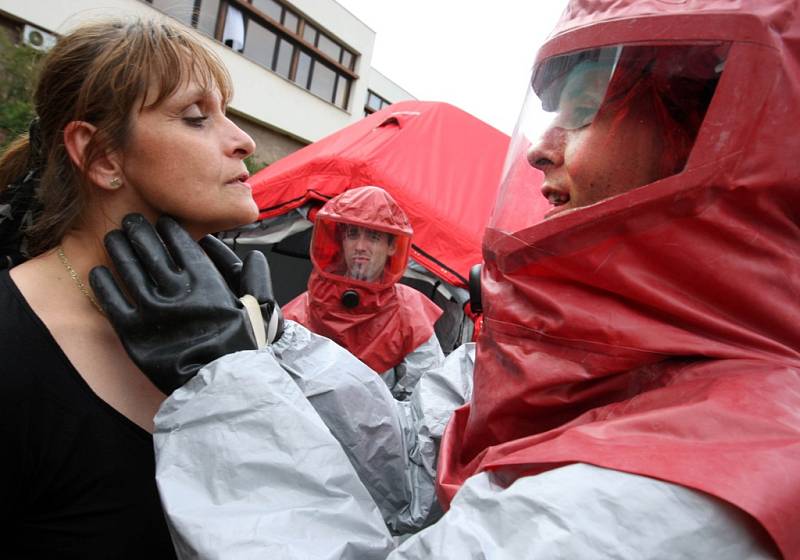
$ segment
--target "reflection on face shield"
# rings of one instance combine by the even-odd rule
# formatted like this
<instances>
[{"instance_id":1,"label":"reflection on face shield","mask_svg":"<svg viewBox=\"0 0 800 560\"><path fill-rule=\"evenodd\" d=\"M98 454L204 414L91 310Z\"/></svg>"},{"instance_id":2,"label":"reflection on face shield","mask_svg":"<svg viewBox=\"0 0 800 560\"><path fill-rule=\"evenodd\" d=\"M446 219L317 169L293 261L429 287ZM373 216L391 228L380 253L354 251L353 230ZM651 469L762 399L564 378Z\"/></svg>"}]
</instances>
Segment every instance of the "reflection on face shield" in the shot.
<instances>
[{"instance_id":1,"label":"reflection on face shield","mask_svg":"<svg viewBox=\"0 0 800 560\"><path fill-rule=\"evenodd\" d=\"M512 232L562 212L590 205L681 172L685 166L720 77L729 44L697 45L641 46L614 46L552 57L539 64L535 70L531 88L511 145L499 198L492 219L492 227ZM522 167L532 166L542 172L541 195L550 203L549 207L531 201L530 176Z\"/></svg>"},{"instance_id":2,"label":"reflection on face shield","mask_svg":"<svg viewBox=\"0 0 800 560\"><path fill-rule=\"evenodd\" d=\"M350 224L346 224L342 233L342 247L348 276L354 279L371 282L379 280L388 258L394 254L396 248L393 236L387 233Z\"/></svg>"},{"instance_id":3,"label":"reflection on face shield","mask_svg":"<svg viewBox=\"0 0 800 560\"><path fill-rule=\"evenodd\" d=\"M538 79L541 89L540 94L543 110L554 113L552 125L566 129L576 129L590 124L599 110L602 103L620 51L620 47L612 47L585 52L576 56L558 57L551 63L546 65L544 71L534 79L534 89Z\"/></svg>"}]
</instances>

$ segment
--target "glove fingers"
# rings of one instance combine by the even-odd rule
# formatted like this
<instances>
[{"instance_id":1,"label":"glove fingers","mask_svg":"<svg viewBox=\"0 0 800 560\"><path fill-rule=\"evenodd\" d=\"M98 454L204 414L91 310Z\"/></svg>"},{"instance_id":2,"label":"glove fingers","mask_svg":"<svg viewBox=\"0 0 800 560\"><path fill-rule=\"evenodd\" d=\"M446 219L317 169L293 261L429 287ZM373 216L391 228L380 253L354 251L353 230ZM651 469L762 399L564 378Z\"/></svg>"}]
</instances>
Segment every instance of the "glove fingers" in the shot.
<instances>
[{"instance_id":1,"label":"glove fingers","mask_svg":"<svg viewBox=\"0 0 800 560\"><path fill-rule=\"evenodd\" d=\"M260 304L275 302L274 299L268 262L264 254L259 251L251 251L245 257L242 270L240 285L241 291L241 295L250 294L254 296Z\"/></svg>"},{"instance_id":2,"label":"glove fingers","mask_svg":"<svg viewBox=\"0 0 800 560\"><path fill-rule=\"evenodd\" d=\"M198 265L202 271L208 270L209 264L208 259L206 255L200 247L191 237L188 232L184 229L173 219L167 216L162 216L157 220L156 227L165 245L174 259L174 263L183 270L188 270L197 271Z\"/></svg>"},{"instance_id":3,"label":"glove fingers","mask_svg":"<svg viewBox=\"0 0 800 560\"><path fill-rule=\"evenodd\" d=\"M153 226L141 214L129 214L123 218L122 226L132 247L139 259L144 270L156 284L159 292L163 294L173 294L178 293L182 290L185 283L181 274Z\"/></svg>"},{"instance_id":4,"label":"glove fingers","mask_svg":"<svg viewBox=\"0 0 800 560\"><path fill-rule=\"evenodd\" d=\"M242 262L236 254L222 241L211 235L207 235L199 241L202 248L223 276L231 290L240 296L250 292L240 291L240 278L243 266Z\"/></svg>"},{"instance_id":5,"label":"glove fingers","mask_svg":"<svg viewBox=\"0 0 800 560\"><path fill-rule=\"evenodd\" d=\"M140 302L147 297L149 287L152 283L124 232L116 229L106 234L104 241L106 251L111 259L122 283L122 287L131 297L136 304Z\"/></svg>"},{"instance_id":6,"label":"glove fingers","mask_svg":"<svg viewBox=\"0 0 800 560\"><path fill-rule=\"evenodd\" d=\"M105 312L112 324L118 329L126 329L131 325L134 313L134 309L127 300L122 291L117 284L110 271L105 266L97 266L90 271L89 280L91 286L99 303Z\"/></svg>"}]
</instances>

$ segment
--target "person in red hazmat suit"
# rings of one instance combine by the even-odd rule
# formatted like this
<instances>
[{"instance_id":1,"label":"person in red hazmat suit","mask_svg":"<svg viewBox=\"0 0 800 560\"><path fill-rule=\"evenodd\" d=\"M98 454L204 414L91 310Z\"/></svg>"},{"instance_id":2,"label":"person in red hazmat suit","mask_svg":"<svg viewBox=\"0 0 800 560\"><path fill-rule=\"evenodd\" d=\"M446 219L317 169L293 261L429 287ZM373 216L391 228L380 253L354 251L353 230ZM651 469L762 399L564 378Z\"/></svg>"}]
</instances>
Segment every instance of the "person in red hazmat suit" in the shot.
<instances>
[{"instance_id":1,"label":"person in red hazmat suit","mask_svg":"<svg viewBox=\"0 0 800 560\"><path fill-rule=\"evenodd\" d=\"M311 254L313 268L308 284L308 290L283 307L284 317L295 321L343 346L381 376L397 400L406 400L423 373L439 367L444 359L433 325L443 311L418 291L397 282L405 270L413 231L405 213L385 190L371 185L348 190L327 202L316 215Z\"/></svg>"},{"instance_id":2,"label":"person in red hazmat suit","mask_svg":"<svg viewBox=\"0 0 800 560\"><path fill-rule=\"evenodd\" d=\"M455 350L440 369L425 374L408 402L397 402L349 357L289 320L282 337L269 347L226 355L206 364L165 402L156 418L157 477L179 555L302 558L800 558L800 324L800 158L800 38L797 0L572 1L537 56L527 98L511 145L495 209L485 236L482 281L484 324L476 345ZM92 282L124 342L132 327L116 320L109 278ZM525 180L533 166L545 175L540 193ZM335 413L335 399L360 403L349 414ZM223 272L236 264L213 250L209 256ZM175 255L191 250L191 242L168 242ZM392 535L428 525L398 545ZM429 505L434 487L444 514ZM219 274L206 262L198 276ZM126 232L147 255L137 232ZM191 347L191 328L178 334ZM183 317L178 304L168 314Z\"/></svg>"}]
</instances>

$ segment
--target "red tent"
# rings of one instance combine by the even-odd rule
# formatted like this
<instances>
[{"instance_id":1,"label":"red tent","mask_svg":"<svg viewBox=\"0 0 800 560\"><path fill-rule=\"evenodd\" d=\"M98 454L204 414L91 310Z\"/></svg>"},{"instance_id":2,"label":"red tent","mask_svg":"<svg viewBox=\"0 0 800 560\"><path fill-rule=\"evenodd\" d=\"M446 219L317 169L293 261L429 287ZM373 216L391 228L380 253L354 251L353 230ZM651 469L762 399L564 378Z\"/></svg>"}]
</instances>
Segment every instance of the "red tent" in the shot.
<instances>
[{"instance_id":1,"label":"red tent","mask_svg":"<svg viewBox=\"0 0 800 560\"><path fill-rule=\"evenodd\" d=\"M251 180L255 199L261 210L260 219L272 218L314 201L321 203L351 187L375 185L386 189L407 213L414 229L411 258L449 284L466 289L470 266L481 262L481 240L495 200L509 137L480 120L446 103L407 101L394 104L280 160L256 174Z\"/></svg>"}]
</instances>

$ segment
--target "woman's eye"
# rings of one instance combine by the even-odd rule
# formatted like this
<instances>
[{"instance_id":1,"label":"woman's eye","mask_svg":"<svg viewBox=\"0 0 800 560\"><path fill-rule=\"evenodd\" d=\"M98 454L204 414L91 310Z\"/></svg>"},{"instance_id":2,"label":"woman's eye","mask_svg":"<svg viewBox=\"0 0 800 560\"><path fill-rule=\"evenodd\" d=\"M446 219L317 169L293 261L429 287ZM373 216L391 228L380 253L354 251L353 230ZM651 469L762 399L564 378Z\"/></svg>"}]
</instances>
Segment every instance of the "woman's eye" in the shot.
<instances>
[{"instance_id":1,"label":"woman's eye","mask_svg":"<svg viewBox=\"0 0 800 560\"><path fill-rule=\"evenodd\" d=\"M198 116L183 117L184 122L185 122L191 126L199 128L203 126L208 117L204 115Z\"/></svg>"}]
</instances>

